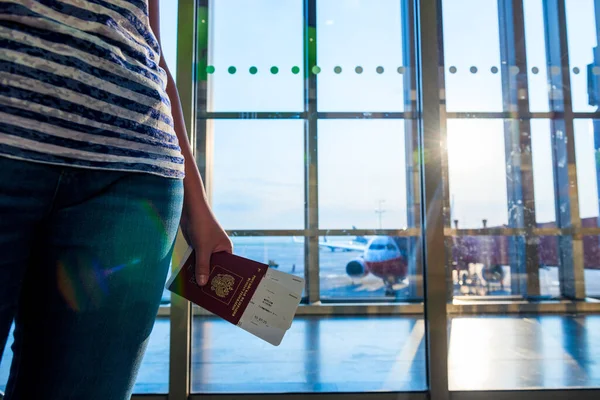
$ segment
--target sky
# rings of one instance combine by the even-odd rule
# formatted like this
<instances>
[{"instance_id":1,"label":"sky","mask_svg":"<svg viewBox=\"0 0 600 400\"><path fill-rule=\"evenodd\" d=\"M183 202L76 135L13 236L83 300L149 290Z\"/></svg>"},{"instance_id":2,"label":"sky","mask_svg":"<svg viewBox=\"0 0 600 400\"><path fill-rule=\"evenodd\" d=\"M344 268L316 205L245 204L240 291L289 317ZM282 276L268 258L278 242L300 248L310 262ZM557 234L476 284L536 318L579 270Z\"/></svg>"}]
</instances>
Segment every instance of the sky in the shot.
<instances>
[{"instance_id":1,"label":"sky","mask_svg":"<svg viewBox=\"0 0 600 400\"><path fill-rule=\"evenodd\" d=\"M209 111L255 111L288 112L303 111L303 74L292 74L292 66L302 67L303 45L303 13L301 0L211 0L209 63L217 70L209 77ZM219 120L209 123L214 132L213 208L226 229L302 229L304 225L304 126L302 120ZM321 229L373 228L398 229L407 226L407 207L405 139L408 133L402 120L320 120L318 124L319 168L319 223ZM397 68L402 66L402 13L399 0L317 0L317 20L318 36L317 59L321 70L318 80L318 104L320 112L402 112L404 99L403 79ZM492 66L500 67L499 37L496 0L443 0L443 7L447 111L463 112L502 112L501 73L492 73ZM502 120L448 120L448 154L450 166L450 191L453 219L459 219L461 227L480 227L484 217L490 225L507 224L506 164L504 146L504 125ZM575 112L595 111L587 102L586 65L592 61L592 49L596 44L593 0L567 0L568 35L571 66L580 68L578 75L571 71L573 106ZM525 0L526 28L530 110L536 112L548 112L547 73L541 0ZM551 170L551 149L549 120L532 121L531 133L537 221L554 221L554 185ZM598 216L592 126L589 120L577 120L575 126L581 218ZM176 38L176 11L171 0L161 0L163 48L169 64L174 70ZM384 208L380 226L376 208ZM276 75L269 71L274 65L280 69ZM230 66L235 66L235 74L227 72ZM248 72L253 66L257 68L256 75Z\"/></svg>"}]
</instances>

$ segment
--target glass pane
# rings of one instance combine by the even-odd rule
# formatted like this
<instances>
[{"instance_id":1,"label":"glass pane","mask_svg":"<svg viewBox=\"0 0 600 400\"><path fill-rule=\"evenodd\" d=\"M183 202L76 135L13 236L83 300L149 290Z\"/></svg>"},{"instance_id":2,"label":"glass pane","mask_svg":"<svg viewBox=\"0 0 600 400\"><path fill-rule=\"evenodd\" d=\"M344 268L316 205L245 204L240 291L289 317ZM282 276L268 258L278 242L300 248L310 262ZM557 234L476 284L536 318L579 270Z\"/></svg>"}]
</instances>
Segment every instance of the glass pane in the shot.
<instances>
[{"instance_id":1,"label":"glass pane","mask_svg":"<svg viewBox=\"0 0 600 400\"><path fill-rule=\"evenodd\" d=\"M408 210L407 205L407 177L405 124L404 120L320 120L318 124L319 168L319 225L321 229L347 229L354 227L361 229L402 229L407 227Z\"/></svg>"},{"instance_id":2,"label":"glass pane","mask_svg":"<svg viewBox=\"0 0 600 400\"><path fill-rule=\"evenodd\" d=\"M332 318L322 319L319 324L318 346L320 355L326 361L322 362L319 374L321 380L328 383L328 391L343 392L394 392L425 391L428 387L426 379L426 345L424 320L420 317L380 316L355 316L348 318Z\"/></svg>"},{"instance_id":3,"label":"glass pane","mask_svg":"<svg viewBox=\"0 0 600 400\"><path fill-rule=\"evenodd\" d=\"M555 194L555 185L553 169L552 141L551 134L550 120L544 119L535 119L530 121L531 127L531 136L532 158L534 187L536 222L539 224L554 223L556 219Z\"/></svg>"},{"instance_id":4,"label":"glass pane","mask_svg":"<svg viewBox=\"0 0 600 400\"><path fill-rule=\"evenodd\" d=\"M443 36L446 106L448 112L498 112L503 111L499 32L498 13L498 0L443 0ZM476 14L477 18L467 18L467 16Z\"/></svg>"},{"instance_id":5,"label":"glass pane","mask_svg":"<svg viewBox=\"0 0 600 400\"><path fill-rule=\"evenodd\" d=\"M320 281L321 299L326 300L346 300L355 301L361 299L379 299L388 301L414 299L422 297L421 277L415 277L423 272L417 271L415 256L417 237L371 236L357 235L353 236L324 237L319 240L320 252Z\"/></svg>"},{"instance_id":6,"label":"glass pane","mask_svg":"<svg viewBox=\"0 0 600 400\"><path fill-rule=\"evenodd\" d=\"M302 238L294 237L240 237L232 236L232 240L234 247L234 252L236 255L269 265L271 268L303 278L305 277L304 245Z\"/></svg>"},{"instance_id":7,"label":"glass pane","mask_svg":"<svg viewBox=\"0 0 600 400\"><path fill-rule=\"evenodd\" d=\"M523 317L506 315L496 316L475 316L453 317L451 324L449 377L451 391L496 390L529 390L593 387L600 386L600 372L595 361L599 355L597 333L600 326L600 316L543 315ZM465 358L465 349L477 349L477 351L469 351L469 356Z\"/></svg>"},{"instance_id":8,"label":"glass pane","mask_svg":"<svg viewBox=\"0 0 600 400\"><path fill-rule=\"evenodd\" d=\"M297 317L280 346L274 347L219 319L196 316L193 321L192 353L192 393L218 393L236 394L249 393L367 392L372 391L426 391L424 321L420 317L360 316Z\"/></svg>"},{"instance_id":9,"label":"glass pane","mask_svg":"<svg viewBox=\"0 0 600 400\"><path fill-rule=\"evenodd\" d=\"M271 111L275 112L294 111L298 112L304 110L303 47L303 0L280 0L211 0L209 4L208 93L208 111L219 112L233 111L238 112L246 111L250 112Z\"/></svg>"},{"instance_id":10,"label":"glass pane","mask_svg":"<svg viewBox=\"0 0 600 400\"><path fill-rule=\"evenodd\" d=\"M167 317L157 318L152 332L149 338L148 345L144 358L140 367L134 389L134 393L144 394L155 393L168 393L169 389L169 359L170 337L170 321Z\"/></svg>"},{"instance_id":11,"label":"glass pane","mask_svg":"<svg viewBox=\"0 0 600 400\"><path fill-rule=\"evenodd\" d=\"M178 0L159 0L160 14L160 24L161 46L162 53L170 70L174 80L176 81L177 61L177 40L178 18Z\"/></svg>"},{"instance_id":12,"label":"glass pane","mask_svg":"<svg viewBox=\"0 0 600 400\"><path fill-rule=\"evenodd\" d=\"M543 4L542 0L528 0L523 2L524 12L527 66L528 68L527 75L529 91L529 106L531 112L549 112L549 90L545 32Z\"/></svg>"},{"instance_id":13,"label":"glass pane","mask_svg":"<svg viewBox=\"0 0 600 400\"><path fill-rule=\"evenodd\" d=\"M558 237L552 236L541 236L539 240L538 250L540 263L539 268L540 292L541 296L547 296L557 298L561 296L559 278L560 280L559 271L561 267L560 261L559 242Z\"/></svg>"},{"instance_id":14,"label":"glass pane","mask_svg":"<svg viewBox=\"0 0 600 400\"><path fill-rule=\"evenodd\" d=\"M596 138L600 132L600 120L580 119L574 121L577 174L579 194L579 208L583 228L595 228L599 227L598 218L599 212L598 171L600 167L598 155L600 144L596 142L600 138ZM599 236L584 236L584 260L586 284L586 291L589 296L600 296L600 247Z\"/></svg>"},{"instance_id":15,"label":"glass pane","mask_svg":"<svg viewBox=\"0 0 600 400\"><path fill-rule=\"evenodd\" d=\"M227 229L304 229L304 122L300 120L209 120L209 131L213 132L214 141L213 154L213 172L209 182L212 193L213 209L220 223Z\"/></svg>"},{"instance_id":16,"label":"glass pane","mask_svg":"<svg viewBox=\"0 0 600 400\"><path fill-rule=\"evenodd\" d=\"M404 110L405 89L405 74L410 73L404 61L408 56L408 49L403 48L403 30L404 24L403 1L393 0L317 0L317 28L318 32L317 63L321 69L318 80L318 111L341 112L398 112Z\"/></svg>"},{"instance_id":17,"label":"glass pane","mask_svg":"<svg viewBox=\"0 0 600 400\"><path fill-rule=\"evenodd\" d=\"M449 119L447 123L449 175L449 182L451 205L451 221L458 221L459 228L482 228L485 220L488 227L499 227L508 224L506 176L506 165L504 121L495 119L483 120L469 120Z\"/></svg>"},{"instance_id":18,"label":"glass pane","mask_svg":"<svg viewBox=\"0 0 600 400\"><path fill-rule=\"evenodd\" d=\"M596 220L599 212L598 171L600 159L598 158L600 147L600 143L595 143L596 135L600 134L600 120L579 119L574 121L575 143L577 170L577 176L579 195L579 210L582 220L590 219L589 224L595 227L598 226Z\"/></svg>"},{"instance_id":19,"label":"glass pane","mask_svg":"<svg viewBox=\"0 0 600 400\"><path fill-rule=\"evenodd\" d=\"M590 104L588 85L590 78L596 79L600 78L600 53L597 47L597 34L595 17L594 0L566 0L566 10L569 56L571 79L571 92L573 108L573 112L592 112L597 110L597 104L593 105ZM598 97L599 93L593 93L594 97ZM588 72L588 65L590 69Z\"/></svg>"},{"instance_id":20,"label":"glass pane","mask_svg":"<svg viewBox=\"0 0 600 400\"><path fill-rule=\"evenodd\" d=\"M519 276L512 276L508 258L508 249L511 244L511 238L504 236L461 236L452 238L452 249L451 260L453 268L454 296L485 296L492 295L497 296L513 294L512 289L513 280L517 288Z\"/></svg>"},{"instance_id":21,"label":"glass pane","mask_svg":"<svg viewBox=\"0 0 600 400\"><path fill-rule=\"evenodd\" d=\"M584 261L585 271L584 271L586 287L586 294L591 297L600 298L600 235L583 237L584 253ZM585 227L597 227L597 220L595 219L587 219L582 221Z\"/></svg>"},{"instance_id":22,"label":"glass pane","mask_svg":"<svg viewBox=\"0 0 600 400\"><path fill-rule=\"evenodd\" d=\"M355 235L352 231L358 229L404 229L418 225L415 221L415 207L408 203L414 194L410 172L414 170L411 164L411 135L405 134L406 120L320 120L319 125L319 229L336 229L347 230L348 237L320 237L320 290L323 299L355 300L362 298L390 300L420 297L421 292L422 272L418 271L414 255L416 238L404 237Z\"/></svg>"}]
</instances>

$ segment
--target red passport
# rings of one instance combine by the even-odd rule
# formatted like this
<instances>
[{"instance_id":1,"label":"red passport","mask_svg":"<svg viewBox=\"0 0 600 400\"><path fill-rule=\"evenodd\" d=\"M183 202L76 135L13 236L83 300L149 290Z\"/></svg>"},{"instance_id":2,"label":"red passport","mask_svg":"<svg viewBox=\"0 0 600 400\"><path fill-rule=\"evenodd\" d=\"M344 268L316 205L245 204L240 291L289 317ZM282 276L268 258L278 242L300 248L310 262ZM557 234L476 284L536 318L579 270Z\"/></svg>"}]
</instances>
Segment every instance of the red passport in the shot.
<instances>
[{"instance_id":1,"label":"red passport","mask_svg":"<svg viewBox=\"0 0 600 400\"><path fill-rule=\"evenodd\" d=\"M225 252L213 253L210 262L210 272L206 286L198 286L195 277L195 255L193 250L189 248L183 259L184 263L179 271L174 271L166 286L171 291L187 299L233 324L237 325L243 313L268 269L267 265Z\"/></svg>"}]
</instances>

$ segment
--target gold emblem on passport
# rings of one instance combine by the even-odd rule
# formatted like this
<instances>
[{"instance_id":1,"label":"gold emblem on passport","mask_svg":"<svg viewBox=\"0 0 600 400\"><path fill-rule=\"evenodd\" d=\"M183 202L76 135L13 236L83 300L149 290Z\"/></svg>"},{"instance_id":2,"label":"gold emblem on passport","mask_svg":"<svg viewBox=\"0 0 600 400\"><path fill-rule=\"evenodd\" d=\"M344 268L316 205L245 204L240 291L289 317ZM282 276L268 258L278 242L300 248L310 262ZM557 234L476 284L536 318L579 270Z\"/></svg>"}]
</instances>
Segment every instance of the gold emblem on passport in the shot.
<instances>
[{"instance_id":1,"label":"gold emblem on passport","mask_svg":"<svg viewBox=\"0 0 600 400\"><path fill-rule=\"evenodd\" d=\"M208 284L202 287L202 291L207 295L224 304L229 306L238 292L244 280L241 276L219 265L215 265L211 271Z\"/></svg>"},{"instance_id":2,"label":"gold emblem on passport","mask_svg":"<svg viewBox=\"0 0 600 400\"><path fill-rule=\"evenodd\" d=\"M226 298L233 289L235 281L234 277L228 274L218 274L212 279L211 284L211 290L215 292L218 297L222 298Z\"/></svg>"}]
</instances>

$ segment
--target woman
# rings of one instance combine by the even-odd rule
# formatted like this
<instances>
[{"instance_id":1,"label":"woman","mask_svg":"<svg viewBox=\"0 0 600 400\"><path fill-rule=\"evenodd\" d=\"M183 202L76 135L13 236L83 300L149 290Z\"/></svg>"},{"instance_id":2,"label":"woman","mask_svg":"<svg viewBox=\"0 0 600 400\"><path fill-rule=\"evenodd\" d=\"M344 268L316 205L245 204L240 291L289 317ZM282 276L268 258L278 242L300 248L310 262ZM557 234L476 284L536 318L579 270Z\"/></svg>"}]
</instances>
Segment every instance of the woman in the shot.
<instances>
[{"instance_id":1,"label":"woman","mask_svg":"<svg viewBox=\"0 0 600 400\"><path fill-rule=\"evenodd\" d=\"M178 93L160 50L158 0L0 0L0 352L4 347L13 320L15 325L12 365L4 399L124 399L129 398L161 298L178 226L197 255L197 281L206 284L211 253L232 250L231 242L212 213L187 138Z\"/></svg>"}]
</instances>

